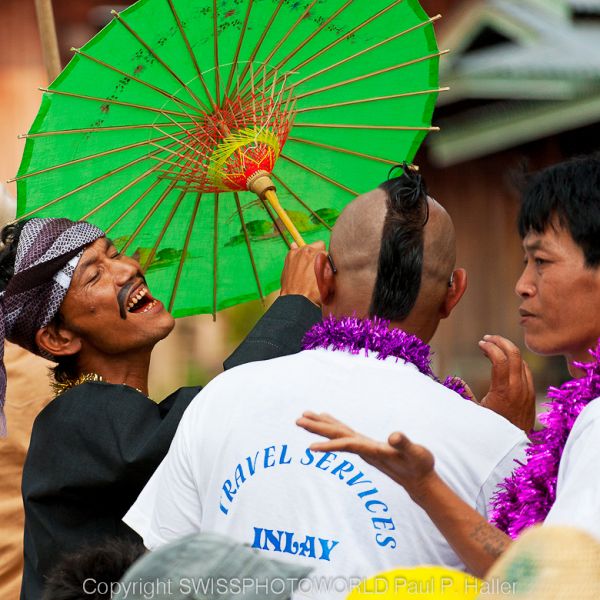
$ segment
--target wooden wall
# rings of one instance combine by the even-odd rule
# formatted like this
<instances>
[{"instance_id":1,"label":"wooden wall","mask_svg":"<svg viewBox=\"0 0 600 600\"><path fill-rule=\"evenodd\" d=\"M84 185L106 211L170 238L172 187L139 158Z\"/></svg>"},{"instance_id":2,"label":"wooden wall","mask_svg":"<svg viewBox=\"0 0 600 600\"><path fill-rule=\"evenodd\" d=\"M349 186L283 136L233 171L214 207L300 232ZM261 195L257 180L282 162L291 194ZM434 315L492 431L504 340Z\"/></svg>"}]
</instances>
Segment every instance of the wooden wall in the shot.
<instances>
[{"instance_id":1,"label":"wooden wall","mask_svg":"<svg viewBox=\"0 0 600 600\"><path fill-rule=\"evenodd\" d=\"M421 167L431 195L444 205L453 219L457 235L457 265L467 269L469 281L467 292L449 319L442 322L433 344L436 355L436 365L440 374L458 374L468 380L477 394L481 396L487 388L489 367L477 345L483 334L498 334L510 338L525 351L517 310L520 302L513 289L523 267L523 253L516 226L519 198L514 183L516 174L525 161L533 171L564 159L557 138L549 138L532 144L444 169L436 169L427 160L426 149L422 149L416 161ZM540 390L546 385L559 383L565 374L561 359L545 359L525 352L536 374Z\"/></svg>"},{"instance_id":2,"label":"wooden wall","mask_svg":"<svg viewBox=\"0 0 600 600\"><path fill-rule=\"evenodd\" d=\"M25 142L16 138L18 134L27 132L37 110L41 96L37 88L47 84L42 59L35 17L33 0L2 0L2 15L0 37L0 181L4 182L16 174ZM14 195L16 191L14 184L9 184L9 191Z\"/></svg>"}]
</instances>

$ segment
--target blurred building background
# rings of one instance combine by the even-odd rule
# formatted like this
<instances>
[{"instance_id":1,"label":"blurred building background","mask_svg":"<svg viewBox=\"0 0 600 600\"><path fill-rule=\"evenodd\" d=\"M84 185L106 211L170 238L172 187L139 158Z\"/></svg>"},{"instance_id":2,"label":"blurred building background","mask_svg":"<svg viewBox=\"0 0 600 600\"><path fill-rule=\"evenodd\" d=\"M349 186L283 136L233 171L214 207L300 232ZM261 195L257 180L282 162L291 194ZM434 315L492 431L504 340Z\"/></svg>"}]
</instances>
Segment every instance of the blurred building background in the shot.
<instances>
[{"instance_id":1,"label":"blurred building background","mask_svg":"<svg viewBox=\"0 0 600 600\"><path fill-rule=\"evenodd\" d=\"M442 60L441 83L452 88L441 96L434 121L442 130L431 135L416 159L428 181L431 194L447 207L457 225L459 265L468 268L470 288L450 321L444 322L434 341L438 373L462 375L479 395L486 389L489 369L476 344L484 333L498 333L523 344L517 316L518 299L512 290L522 268L522 253L515 225L519 199L512 180L523 163L534 170L574 155L600 150L600 0L421 0L428 13L445 16L437 25L439 46L453 51ZM16 173L24 143L16 135L27 131L36 113L40 97L36 87L47 84L37 32L33 0L2 0L2 31L0 35L0 176L4 181ZM151 386L156 398L184 383L204 383L220 370L223 359L252 326L264 308L258 303L251 303L220 313L215 324L210 316L179 319L175 334L158 347ZM110 18L110 8L123 9L129 2L114 3L98 0L53 0L63 63L70 59L70 47L82 47ZM561 360L529 356L540 392L550 383L559 383L567 373Z\"/></svg>"}]
</instances>

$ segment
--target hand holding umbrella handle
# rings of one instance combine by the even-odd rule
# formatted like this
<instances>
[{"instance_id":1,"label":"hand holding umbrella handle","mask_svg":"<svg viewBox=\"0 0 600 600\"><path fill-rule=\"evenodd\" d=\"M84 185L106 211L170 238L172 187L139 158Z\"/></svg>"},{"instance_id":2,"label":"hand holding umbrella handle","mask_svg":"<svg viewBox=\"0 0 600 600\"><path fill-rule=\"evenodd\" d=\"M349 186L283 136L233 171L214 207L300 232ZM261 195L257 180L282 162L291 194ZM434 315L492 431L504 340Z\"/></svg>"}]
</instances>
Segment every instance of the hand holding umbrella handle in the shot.
<instances>
[{"instance_id":1,"label":"hand holding umbrella handle","mask_svg":"<svg viewBox=\"0 0 600 600\"><path fill-rule=\"evenodd\" d=\"M298 246L301 247L306 245L301 235L286 212L281 205L277 196L275 186L269 175L266 171L259 171L248 179L247 185L249 190L254 192L260 197L267 200L275 211Z\"/></svg>"}]
</instances>

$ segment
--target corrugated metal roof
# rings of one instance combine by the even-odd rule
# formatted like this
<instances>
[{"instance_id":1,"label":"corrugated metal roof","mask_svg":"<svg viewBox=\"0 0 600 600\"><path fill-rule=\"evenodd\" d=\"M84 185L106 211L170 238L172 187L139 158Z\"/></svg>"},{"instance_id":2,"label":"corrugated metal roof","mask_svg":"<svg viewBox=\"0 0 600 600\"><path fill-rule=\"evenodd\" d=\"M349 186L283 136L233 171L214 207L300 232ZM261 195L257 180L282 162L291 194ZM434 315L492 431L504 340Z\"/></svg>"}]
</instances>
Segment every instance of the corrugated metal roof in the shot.
<instances>
[{"instance_id":1,"label":"corrugated metal roof","mask_svg":"<svg viewBox=\"0 0 600 600\"><path fill-rule=\"evenodd\" d=\"M458 113L449 111L447 117L437 122L442 128L441 132L428 138L432 161L447 166L560 132L598 122L600 118L600 19L573 18L573 11L600 15L600 0L551 0L545 5L542 0L487 0L477 5L469 19L456 20L454 29L448 28L451 45L462 49L442 66L442 82L450 86L450 91L438 100L441 107L466 99L483 101L481 105ZM490 36L491 45L485 46L485 36L479 37L488 27L510 41L493 43L494 36ZM468 44L477 39L476 47L470 49ZM467 41L460 46L461 38Z\"/></svg>"},{"instance_id":2,"label":"corrugated metal roof","mask_svg":"<svg viewBox=\"0 0 600 600\"><path fill-rule=\"evenodd\" d=\"M585 12L595 14L600 14L600 0L568 0L570 7L580 12Z\"/></svg>"},{"instance_id":3,"label":"corrugated metal roof","mask_svg":"<svg viewBox=\"0 0 600 600\"><path fill-rule=\"evenodd\" d=\"M570 19L545 14L526 3L517 4L509 0L489 0L488 4L497 12L530 28L532 36L530 41L499 44L495 46L465 53L453 63L452 73L448 73L451 79L453 75L476 77L497 75L502 76L526 77L539 75L566 78L600 78L600 23L575 23ZM571 2L590 2L593 0L571 0ZM600 7L600 0L593 1Z\"/></svg>"}]
</instances>

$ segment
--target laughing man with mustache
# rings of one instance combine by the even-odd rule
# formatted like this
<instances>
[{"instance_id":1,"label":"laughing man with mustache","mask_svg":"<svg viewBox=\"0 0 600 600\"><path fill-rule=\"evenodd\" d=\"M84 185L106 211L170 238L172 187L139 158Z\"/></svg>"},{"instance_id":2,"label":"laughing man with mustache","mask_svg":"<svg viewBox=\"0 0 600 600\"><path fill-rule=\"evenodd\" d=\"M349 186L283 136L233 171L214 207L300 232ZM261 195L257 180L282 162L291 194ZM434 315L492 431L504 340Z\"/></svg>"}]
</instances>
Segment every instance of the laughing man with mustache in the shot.
<instances>
[{"instance_id":1,"label":"laughing man with mustache","mask_svg":"<svg viewBox=\"0 0 600 600\"><path fill-rule=\"evenodd\" d=\"M148 373L152 349L174 328L174 320L160 301L152 296L137 261L120 254L104 232L89 223L57 219L33 219L5 229L1 235L4 246L0 260L0 435L6 430L2 409L6 388L6 375L2 359L5 338L57 363L53 373L59 394L36 418L23 474L23 492L25 512L25 562L21 600L40 600L45 577L63 553L75 551L85 544L96 544L106 537L140 539L120 520L167 451L183 412L200 387L182 388L158 404L148 398ZM291 251L282 278L282 295L238 350L226 363L226 367L298 351L302 334L320 316L317 307L307 300L315 287L312 262L322 243Z\"/></svg>"}]
</instances>

